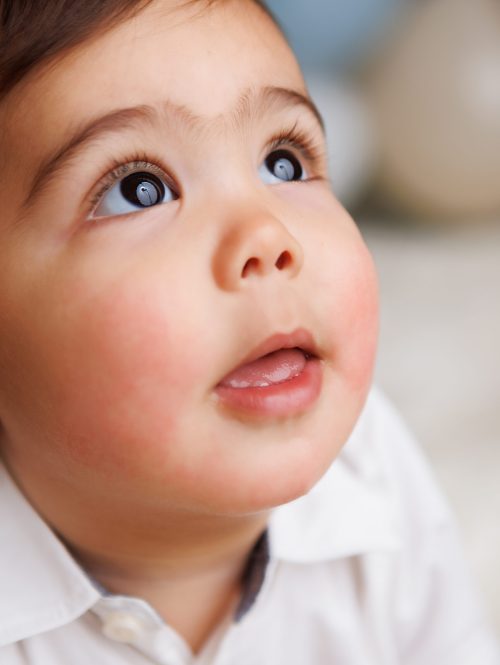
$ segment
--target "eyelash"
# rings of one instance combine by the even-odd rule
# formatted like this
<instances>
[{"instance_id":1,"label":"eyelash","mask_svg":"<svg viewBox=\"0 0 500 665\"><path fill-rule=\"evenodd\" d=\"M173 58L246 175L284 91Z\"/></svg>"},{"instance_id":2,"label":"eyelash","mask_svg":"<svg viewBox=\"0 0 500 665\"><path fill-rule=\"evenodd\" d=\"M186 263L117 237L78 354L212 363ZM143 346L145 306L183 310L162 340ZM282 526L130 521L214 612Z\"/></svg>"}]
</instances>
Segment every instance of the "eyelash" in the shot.
<instances>
[{"instance_id":1,"label":"eyelash","mask_svg":"<svg viewBox=\"0 0 500 665\"><path fill-rule=\"evenodd\" d=\"M97 189L91 196L89 203L89 214L93 211L102 198L119 180L132 173L139 170L146 170L151 172L161 178L166 180L169 185L175 190L175 184L171 178L167 176L165 170L151 161L151 157L143 153L134 153L127 158L119 160L115 158L107 166L105 170L105 175L98 179ZM160 164L162 160L154 160Z\"/></svg>"},{"instance_id":2,"label":"eyelash","mask_svg":"<svg viewBox=\"0 0 500 665\"><path fill-rule=\"evenodd\" d=\"M297 127L297 123L290 128L280 132L271 138L265 152L270 153L282 147L291 147L298 151L312 166L315 171L324 157L324 151L321 143L306 132Z\"/></svg>"},{"instance_id":3,"label":"eyelash","mask_svg":"<svg viewBox=\"0 0 500 665\"><path fill-rule=\"evenodd\" d=\"M114 159L106 166L105 174L99 178L96 188L89 201L89 215L93 211L104 195L122 178L139 170L147 170L167 181L167 183L174 191L178 189L173 179L167 175L167 170L157 166L163 161L159 159L151 162L151 155L137 152L124 159ZM295 124L288 129L282 131L271 137L266 149L268 154L280 148L291 147L298 151L312 166L315 171L324 154L321 144ZM313 176L305 180L319 179Z\"/></svg>"}]
</instances>

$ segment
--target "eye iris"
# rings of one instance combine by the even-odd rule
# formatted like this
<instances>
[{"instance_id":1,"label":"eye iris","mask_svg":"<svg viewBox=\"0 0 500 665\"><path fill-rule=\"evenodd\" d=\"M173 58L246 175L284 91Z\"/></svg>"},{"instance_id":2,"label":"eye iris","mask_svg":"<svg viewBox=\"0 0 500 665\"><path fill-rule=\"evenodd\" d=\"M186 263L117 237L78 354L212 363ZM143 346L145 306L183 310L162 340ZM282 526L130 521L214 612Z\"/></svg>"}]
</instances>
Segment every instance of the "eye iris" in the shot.
<instances>
[{"instance_id":1,"label":"eye iris","mask_svg":"<svg viewBox=\"0 0 500 665\"><path fill-rule=\"evenodd\" d=\"M292 154L287 151L277 151L268 156L266 162L267 166L274 176L284 181L289 181L301 179L303 172L300 162Z\"/></svg>"},{"instance_id":2,"label":"eye iris","mask_svg":"<svg viewBox=\"0 0 500 665\"><path fill-rule=\"evenodd\" d=\"M165 195L165 188L161 180L152 174L148 173L134 173L123 179L120 186L122 195L132 204L140 208L145 208L150 207L162 202Z\"/></svg>"}]
</instances>

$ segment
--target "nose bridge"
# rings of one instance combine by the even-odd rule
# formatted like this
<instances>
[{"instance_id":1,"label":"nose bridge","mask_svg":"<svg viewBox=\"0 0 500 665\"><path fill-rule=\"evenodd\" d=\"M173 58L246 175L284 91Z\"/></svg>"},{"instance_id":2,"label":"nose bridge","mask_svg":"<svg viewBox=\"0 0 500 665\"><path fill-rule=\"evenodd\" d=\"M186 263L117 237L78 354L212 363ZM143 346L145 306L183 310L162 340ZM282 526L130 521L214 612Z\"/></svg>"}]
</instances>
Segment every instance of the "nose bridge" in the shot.
<instances>
[{"instance_id":1,"label":"nose bridge","mask_svg":"<svg viewBox=\"0 0 500 665\"><path fill-rule=\"evenodd\" d=\"M231 291L244 287L251 279L279 277L292 278L300 272L303 262L303 251L299 242L290 232L283 221L263 206L256 209L253 205L252 210L239 208L239 213L234 209L224 227L214 255L213 264L213 271L215 279L220 288Z\"/></svg>"}]
</instances>

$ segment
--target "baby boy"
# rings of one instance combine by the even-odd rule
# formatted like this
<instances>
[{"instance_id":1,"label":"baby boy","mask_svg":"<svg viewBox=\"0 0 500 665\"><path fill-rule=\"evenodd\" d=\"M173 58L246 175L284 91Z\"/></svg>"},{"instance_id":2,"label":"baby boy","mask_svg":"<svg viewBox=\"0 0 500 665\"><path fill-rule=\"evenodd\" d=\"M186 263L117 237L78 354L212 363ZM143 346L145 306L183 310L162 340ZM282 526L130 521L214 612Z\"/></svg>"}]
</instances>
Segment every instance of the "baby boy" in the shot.
<instances>
[{"instance_id":1,"label":"baby boy","mask_svg":"<svg viewBox=\"0 0 500 665\"><path fill-rule=\"evenodd\" d=\"M55 2L1 0L0 91L0 150L2 173L0 196L0 534L0 664L6 665L119 665L211 663L219 665L445 665L497 663L495 650L471 591L447 511L408 434L382 396L370 390L377 334L377 290L373 264L353 221L336 200L328 180L322 122L286 40L264 6L252 0L59 0Z\"/></svg>"}]
</instances>

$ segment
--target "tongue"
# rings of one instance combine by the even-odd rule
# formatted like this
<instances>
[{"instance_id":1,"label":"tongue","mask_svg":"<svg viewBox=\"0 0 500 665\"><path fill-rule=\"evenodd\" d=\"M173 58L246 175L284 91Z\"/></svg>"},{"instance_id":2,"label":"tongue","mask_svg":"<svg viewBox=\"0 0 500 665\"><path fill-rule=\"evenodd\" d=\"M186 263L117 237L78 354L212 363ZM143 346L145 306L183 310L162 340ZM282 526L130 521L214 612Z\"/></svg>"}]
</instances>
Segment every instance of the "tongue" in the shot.
<instances>
[{"instance_id":1,"label":"tongue","mask_svg":"<svg viewBox=\"0 0 500 665\"><path fill-rule=\"evenodd\" d=\"M238 368L225 377L220 385L225 387L238 388L264 387L284 382L295 377L301 373L306 363L305 357L302 351L294 348L292 349L282 349L257 359Z\"/></svg>"}]
</instances>

